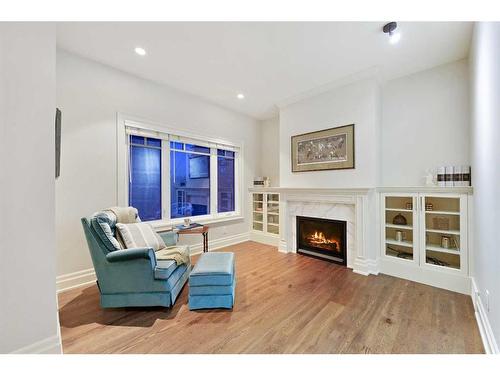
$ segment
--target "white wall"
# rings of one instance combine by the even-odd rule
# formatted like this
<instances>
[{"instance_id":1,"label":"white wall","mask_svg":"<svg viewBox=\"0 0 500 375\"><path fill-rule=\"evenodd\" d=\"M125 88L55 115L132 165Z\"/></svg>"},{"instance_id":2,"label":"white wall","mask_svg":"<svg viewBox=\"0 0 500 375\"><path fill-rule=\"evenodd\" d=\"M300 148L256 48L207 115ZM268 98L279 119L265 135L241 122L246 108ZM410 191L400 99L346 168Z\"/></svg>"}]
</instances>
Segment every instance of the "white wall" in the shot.
<instances>
[{"instance_id":1,"label":"white wall","mask_svg":"<svg viewBox=\"0 0 500 375\"><path fill-rule=\"evenodd\" d=\"M116 118L118 112L143 118L175 128L197 134L226 139L244 144L244 199L254 176L259 174L259 144L259 122L252 119L204 102L194 97L155 83L147 81L63 51L57 51L57 105L62 111L62 145L61 176L56 183L57 275L64 275L93 267L80 223L80 218L117 203ZM245 220L211 226L209 239L212 240L248 232L250 227L249 216L249 200L245 199ZM186 242L201 243L201 236L184 237Z\"/></svg>"},{"instance_id":2,"label":"white wall","mask_svg":"<svg viewBox=\"0 0 500 375\"><path fill-rule=\"evenodd\" d=\"M374 187L378 185L380 171L379 166L380 96L379 84L374 80L364 80L288 105L280 110L280 183L282 187L312 187L316 188L369 187ZM290 142L291 136L323 129L346 125L355 123L355 169L291 173Z\"/></svg>"},{"instance_id":3,"label":"white wall","mask_svg":"<svg viewBox=\"0 0 500 375\"><path fill-rule=\"evenodd\" d=\"M490 292L489 303L489 311L485 312L491 325L492 331L498 345L500 341L500 250L498 238L498 231L500 220L500 102L500 23L476 23L470 55L471 60L472 148L471 152L472 164L472 180L474 188L473 202L474 202L473 244L474 264L473 275L476 282L482 303L487 311L487 303L486 290Z\"/></svg>"},{"instance_id":4,"label":"white wall","mask_svg":"<svg viewBox=\"0 0 500 375\"><path fill-rule=\"evenodd\" d=\"M270 178L272 187L280 186L279 176L280 178L279 163L280 151L279 116L271 119L262 121L260 131L261 131L260 140L261 144L260 151L261 174Z\"/></svg>"},{"instance_id":5,"label":"white wall","mask_svg":"<svg viewBox=\"0 0 500 375\"><path fill-rule=\"evenodd\" d=\"M425 184L423 177L428 169L433 169L440 165L469 165L469 125L468 64L465 59L387 82L383 87L382 92L383 113L382 118L382 149L382 186L417 186Z\"/></svg>"},{"instance_id":6,"label":"white wall","mask_svg":"<svg viewBox=\"0 0 500 375\"><path fill-rule=\"evenodd\" d=\"M39 352L61 353L57 311L55 281L55 257L54 158L55 78L55 25L48 23L0 23L0 117L2 122L0 142L1 178L0 186L1 214L0 309L0 353L18 351L30 353Z\"/></svg>"},{"instance_id":7,"label":"white wall","mask_svg":"<svg viewBox=\"0 0 500 375\"><path fill-rule=\"evenodd\" d=\"M468 63L465 59L386 82L380 88L374 80L357 82L292 104L280 110L280 153L279 166L263 159L261 167L271 171L279 167L281 186L310 187L333 187L412 186L424 185L424 176L429 169L433 171L440 165L470 165L469 142L470 124ZM342 125L355 123L355 150L356 166L355 170L292 173L290 162L290 136ZM270 133L264 140L272 144L275 134Z\"/></svg>"}]
</instances>

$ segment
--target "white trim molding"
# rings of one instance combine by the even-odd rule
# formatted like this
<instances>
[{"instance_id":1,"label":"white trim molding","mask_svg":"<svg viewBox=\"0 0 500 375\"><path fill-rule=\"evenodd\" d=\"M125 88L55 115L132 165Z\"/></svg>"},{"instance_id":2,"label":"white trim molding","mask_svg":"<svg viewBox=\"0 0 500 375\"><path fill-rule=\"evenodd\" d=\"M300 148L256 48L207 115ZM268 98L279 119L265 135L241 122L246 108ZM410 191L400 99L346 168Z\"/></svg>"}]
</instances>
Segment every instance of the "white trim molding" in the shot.
<instances>
[{"instance_id":1,"label":"white trim molding","mask_svg":"<svg viewBox=\"0 0 500 375\"><path fill-rule=\"evenodd\" d=\"M66 274L56 277L56 289L58 293L93 283L96 281L96 277L94 268L87 269Z\"/></svg>"},{"instance_id":2,"label":"white trim molding","mask_svg":"<svg viewBox=\"0 0 500 375\"><path fill-rule=\"evenodd\" d=\"M62 354L61 341L59 335L54 335L41 340L34 343L18 349L9 354Z\"/></svg>"},{"instance_id":3,"label":"white trim molding","mask_svg":"<svg viewBox=\"0 0 500 375\"><path fill-rule=\"evenodd\" d=\"M229 246L248 241L250 240L250 232L245 232L239 234L225 237L211 240L209 237L209 251L215 250ZM190 245L190 255L194 255L202 253L203 245L202 247L202 242L196 244Z\"/></svg>"},{"instance_id":4,"label":"white trim molding","mask_svg":"<svg viewBox=\"0 0 500 375\"><path fill-rule=\"evenodd\" d=\"M486 354L500 354L499 348L495 338L484 306L481 299L481 296L474 278L472 278L471 286L472 284L471 296L473 304L475 311L475 315L484 347Z\"/></svg>"}]
</instances>

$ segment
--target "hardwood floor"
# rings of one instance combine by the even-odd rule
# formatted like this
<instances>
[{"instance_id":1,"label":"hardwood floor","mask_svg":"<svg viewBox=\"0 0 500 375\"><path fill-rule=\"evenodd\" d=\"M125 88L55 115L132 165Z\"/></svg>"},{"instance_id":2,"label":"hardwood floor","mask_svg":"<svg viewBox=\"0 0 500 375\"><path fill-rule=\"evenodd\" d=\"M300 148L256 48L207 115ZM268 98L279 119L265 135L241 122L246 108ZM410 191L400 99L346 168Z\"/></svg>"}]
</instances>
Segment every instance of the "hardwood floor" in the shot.
<instances>
[{"instance_id":1,"label":"hardwood floor","mask_svg":"<svg viewBox=\"0 0 500 375\"><path fill-rule=\"evenodd\" d=\"M279 253L274 247L254 242L246 242L223 250L235 252L237 276L236 302L233 310L217 310L189 311L187 304L187 284L172 309L154 308L100 309L98 291L95 284L59 294L60 320L64 353L484 353L470 297L452 292L384 275L366 277L354 273L349 269L323 261L299 255Z\"/></svg>"}]
</instances>

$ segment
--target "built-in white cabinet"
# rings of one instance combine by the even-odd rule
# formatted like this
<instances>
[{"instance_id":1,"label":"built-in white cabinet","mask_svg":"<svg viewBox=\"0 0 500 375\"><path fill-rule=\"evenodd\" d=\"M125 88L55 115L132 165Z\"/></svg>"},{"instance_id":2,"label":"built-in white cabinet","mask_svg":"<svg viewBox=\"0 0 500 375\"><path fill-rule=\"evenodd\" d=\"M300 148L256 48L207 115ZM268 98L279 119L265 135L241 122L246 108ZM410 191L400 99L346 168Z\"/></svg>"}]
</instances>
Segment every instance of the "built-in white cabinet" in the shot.
<instances>
[{"instance_id":1,"label":"built-in white cabinet","mask_svg":"<svg viewBox=\"0 0 500 375\"><path fill-rule=\"evenodd\" d=\"M253 234L262 239L262 236L269 238L269 241L263 241L275 244L278 239L279 241L280 227L280 194L272 192L254 192L252 195L252 230Z\"/></svg>"},{"instance_id":2,"label":"built-in white cabinet","mask_svg":"<svg viewBox=\"0 0 500 375\"><path fill-rule=\"evenodd\" d=\"M380 195L381 211L381 246L382 272L441 287L466 293L469 287L468 270L468 219L468 194L464 193L428 192L385 192Z\"/></svg>"}]
</instances>

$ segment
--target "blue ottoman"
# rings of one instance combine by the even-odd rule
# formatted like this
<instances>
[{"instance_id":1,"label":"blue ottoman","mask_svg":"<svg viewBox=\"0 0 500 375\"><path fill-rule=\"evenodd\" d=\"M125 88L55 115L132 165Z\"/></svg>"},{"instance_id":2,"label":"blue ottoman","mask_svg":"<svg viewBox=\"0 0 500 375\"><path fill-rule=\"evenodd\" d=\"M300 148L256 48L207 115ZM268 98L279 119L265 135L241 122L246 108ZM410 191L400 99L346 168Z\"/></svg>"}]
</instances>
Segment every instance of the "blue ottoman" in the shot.
<instances>
[{"instance_id":1,"label":"blue ottoman","mask_svg":"<svg viewBox=\"0 0 500 375\"><path fill-rule=\"evenodd\" d=\"M211 253L203 253L195 265L189 277L189 310L213 308L232 308L234 303L235 287L234 253L230 252L215 252Z\"/></svg>"}]
</instances>

